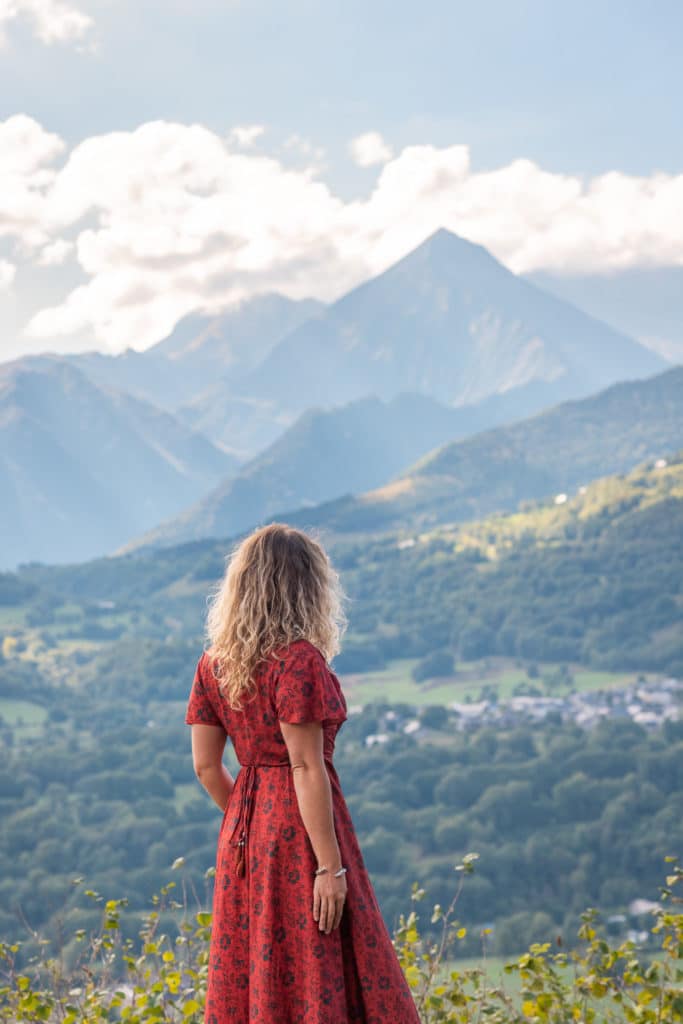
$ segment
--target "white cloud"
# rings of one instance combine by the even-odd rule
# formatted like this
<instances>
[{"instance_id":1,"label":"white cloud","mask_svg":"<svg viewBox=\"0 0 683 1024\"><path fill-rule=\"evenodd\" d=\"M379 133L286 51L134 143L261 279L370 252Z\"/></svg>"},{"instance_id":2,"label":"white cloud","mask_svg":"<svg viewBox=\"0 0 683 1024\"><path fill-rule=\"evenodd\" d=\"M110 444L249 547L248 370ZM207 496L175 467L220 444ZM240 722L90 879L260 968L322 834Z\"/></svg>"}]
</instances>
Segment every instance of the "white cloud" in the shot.
<instances>
[{"instance_id":1,"label":"white cloud","mask_svg":"<svg viewBox=\"0 0 683 1024\"><path fill-rule=\"evenodd\" d=\"M228 141L242 148L249 148L253 146L258 138L264 134L265 130L265 126L258 124L235 126L228 135Z\"/></svg>"},{"instance_id":2,"label":"white cloud","mask_svg":"<svg viewBox=\"0 0 683 1024\"><path fill-rule=\"evenodd\" d=\"M11 286L14 280L16 272L16 266L10 262L4 259L0 259L0 291L8 290Z\"/></svg>"},{"instance_id":3,"label":"white cloud","mask_svg":"<svg viewBox=\"0 0 683 1024\"><path fill-rule=\"evenodd\" d=\"M48 242L54 226L50 224L47 208L47 194L57 175L57 171L51 166L67 147L57 135L45 131L36 121L25 115L16 115L0 123L0 236L15 237L29 250Z\"/></svg>"},{"instance_id":4,"label":"white cloud","mask_svg":"<svg viewBox=\"0 0 683 1024\"><path fill-rule=\"evenodd\" d=\"M37 37L45 44L49 44L81 41L88 35L94 24L93 19L86 13L64 0L0 0L0 43L5 42L5 26L17 18L26 19Z\"/></svg>"},{"instance_id":5,"label":"white cloud","mask_svg":"<svg viewBox=\"0 0 683 1024\"><path fill-rule=\"evenodd\" d=\"M379 132L369 131L352 139L349 145L349 150L356 164L361 167L367 167L386 163L392 158L393 152L391 148L385 141Z\"/></svg>"},{"instance_id":6,"label":"white cloud","mask_svg":"<svg viewBox=\"0 0 683 1024\"><path fill-rule=\"evenodd\" d=\"M283 144L283 148L287 151L294 152L305 158L318 162L324 158L325 154L325 149L316 145L296 132L287 138Z\"/></svg>"},{"instance_id":7,"label":"white cloud","mask_svg":"<svg viewBox=\"0 0 683 1024\"><path fill-rule=\"evenodd\" d=\"M67 258L74 250L74 243L65 239L57 239L57 240L45 246L40 252L36 260L37 264L43 266L58 266L64 263Z\"/></svg>"},{"instance_id":8,"label":"white cloud","mask_svg":"<svg viewBox=\"0 0 683 1024\"><path fill-rule=\"evenodd\" d=\"M637 265L683 265L683 175L630 176L614 171L585 182L578 177L548 172L524 158L490 171L472 172L467 146L408 146L382 167L368 196L344 202L322 179L313 158L296 167L304 158L297 143L280 160L254 151L234 151L228 141L202 126L153 121L137 128L88 138L67 152L63 142L26 116L0 123L0 232L15 241L16 260L50 266L73 255L84 280L53 307L35 311L26 333L45 339L87 331L103 348L146 347L172 329L178 318L193 310L215 311L254 293L275 289L294 298L313 296L330 301L372 274L379 273L442 225L488 248L512 270L603 271Z\"/></svg>"}]
</instances>

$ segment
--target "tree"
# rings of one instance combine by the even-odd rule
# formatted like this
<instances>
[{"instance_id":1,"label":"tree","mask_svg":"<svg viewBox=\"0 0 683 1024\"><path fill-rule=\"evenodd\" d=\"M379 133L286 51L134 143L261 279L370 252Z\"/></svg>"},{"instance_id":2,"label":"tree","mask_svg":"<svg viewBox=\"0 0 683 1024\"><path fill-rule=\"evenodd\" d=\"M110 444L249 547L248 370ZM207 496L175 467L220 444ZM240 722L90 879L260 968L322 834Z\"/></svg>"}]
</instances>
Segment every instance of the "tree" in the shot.
<instances>
[{"instance_id":1,"label":"tree","mask_svg":"<svg viewBox=\"0 0 683 1024\"><path fill-rule=\"evenodd\" d=\"M449 676L453 674L455 666L453 653L443 648L438 650L431 652L419 660L413 668L412 673L413 679L418 682L437 677L445 676Z\"/></svg>"}]
</instances>

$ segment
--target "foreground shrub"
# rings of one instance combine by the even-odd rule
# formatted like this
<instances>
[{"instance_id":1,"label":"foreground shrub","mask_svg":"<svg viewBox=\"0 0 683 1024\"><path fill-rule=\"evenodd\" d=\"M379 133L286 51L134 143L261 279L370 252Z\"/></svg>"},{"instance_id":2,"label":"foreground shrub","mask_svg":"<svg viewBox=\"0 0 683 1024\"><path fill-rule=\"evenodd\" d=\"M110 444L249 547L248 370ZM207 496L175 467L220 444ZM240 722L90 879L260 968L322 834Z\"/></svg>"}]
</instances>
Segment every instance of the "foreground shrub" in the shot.
<instances>
[{"instance_id":1,"label":"foreground shrub","mask_svg":"<svg viewBox=\"0 0 683 1024\"><path fill-rule=\"evenodd\" d=\"M613 945L599 933L597 910L586 910L575 949L555 951L549 942L533 945L520 957L505 965L504 972L514 983L508 988L488 975L485 954L479 967L460 970L452 959L468 932L454 917L458 899L467 877L473 873L477 854L468 854L456 868L460 878L448 910L435 905L426 928L420 933L417 909L402 917L393 939L402 967L413 992L423 1024L619 1024L675 1024L683 1021L683 913L677 912L681 899L674 890L683 883L683 869L669 857L669 873L653 918L649 942L640 947L631 941ZM39 951L27 957L23 944L0 942L0 1021L16 1023L41 1021L78 1024L121 1021L130 1024L203 1024L211 914L200 908L190 912L188 894L183 886L182 901L172 898L177 883L171 882L153 899L153 909L145 915L134 939L123 915L128 902L124 899L105 900L90 889L84 895L100 908L100 926L89 935L82 929L59 944L34 936ZM414 885L411 899L417 903L424 899L425 891ZM486 945L486 930L480 937Z\"/></svg>"},{"instance_id":2,"label":"foreground shrub","mask_svg":"<svg viewBox=\"0 0 683 1024\"><path fill-rule=\"evenodd\" d=\"M423 1024L472 1024L484 1021L499 1024L668 1024L683 1021L683 914L672 909L682 901L673 890L683 882L683 869L669 857L670 870L651 929L652 943L642 949L630 940L614 946L597 933L598 911L589 908L583 915L576 948L569 951L552 951L551 943L534 944L521 957L505 965L504 972L518 981L512 990L491 982L483 955L481 965L467 970L449 969L447 958L468 933L453 916L465 877L473 872L477 854L469 854L455 869L462 875L451 904L445 913L437 904L430 919L433 925L440 924L440 936L428 942L419 934L416 910L401 919L394 940L403 969L413 992ZM425 892L414 885L412 899L418 902ZM487 932L480 933L485 948Z\"/></svg>"}]
</instances>

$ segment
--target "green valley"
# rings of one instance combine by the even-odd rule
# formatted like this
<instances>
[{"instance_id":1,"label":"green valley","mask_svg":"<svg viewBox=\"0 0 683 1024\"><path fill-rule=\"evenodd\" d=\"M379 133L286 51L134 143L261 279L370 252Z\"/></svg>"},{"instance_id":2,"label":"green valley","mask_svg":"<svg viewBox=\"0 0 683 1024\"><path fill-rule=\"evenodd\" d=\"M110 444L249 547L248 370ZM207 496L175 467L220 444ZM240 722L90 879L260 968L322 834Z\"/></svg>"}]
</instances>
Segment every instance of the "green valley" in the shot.
<instances>
[{"instance_id":1,"label":"green valley","mask_svg":"<svg viewBox=\"0 0 683 1024\"><path fill-rule=\"evenodd\" d=\"M346 689L351 712L338 741L338 766L387 921L395 923L412 880L420 880L434 899L446 900L454 858L476 848L483 861L463 911L472 921L493 926L492 952L508 954L551 929L570 933L588 900L618 914L635 898L654 899L663 856L681 848L683 723L672 719L653 730L615 712L589 729L551 713L543 720L465 721L443 706L481 701L498 708L526 693L533 700L610 693L683 673L683 459L671 456L565 494L526 504L515 513L377 536L335 537L329 546L350 597L348 638L333 665ZM200 626L206 594L221 573L228 544L202 541L170 549L59 567L32 564L0 577L2 660L0 664L0 733L6 753L0 779L0 929L9 935L23 917L33 926L56 927L63 908L74 927L92 923L75 902L70 878L83 873L95 889L129 895L133 905L143 906L176 857L185 856L192 881L201 891L212 860L219 819L192 776L184 708L201 643Z\"/></svg>"}]
</instances>

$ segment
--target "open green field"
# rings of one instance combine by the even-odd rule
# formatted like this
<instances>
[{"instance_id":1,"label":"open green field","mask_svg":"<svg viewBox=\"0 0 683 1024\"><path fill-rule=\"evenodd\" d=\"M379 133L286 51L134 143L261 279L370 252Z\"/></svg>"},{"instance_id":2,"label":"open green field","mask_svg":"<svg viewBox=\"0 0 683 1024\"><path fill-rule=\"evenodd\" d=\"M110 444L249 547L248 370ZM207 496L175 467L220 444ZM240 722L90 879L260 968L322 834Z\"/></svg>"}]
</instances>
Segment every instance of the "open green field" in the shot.
<instances>
[{"instance_id":1,"label":"open green field","mask_svg":"<svg viewBox=\"0 0 683 1024\"><path fill-rule=\"evenodd\" d=\"M512 998L518 998L522 989L521 979L518 972L505 973L504 965L514 963L518 957L512 956L494 956L463 958L456 958L446 963L440 975L447 979L451 971L457 971L461 974L469 970L480 970L482 988L500 988ZM570 981L574 971L573 965L557 969L559 974L565 981ZM472 992L472 987L468 985L468 990ZM519 957L524 952L520 950Z\"/></svg>"},{"instance_id":2,"label":"open green field","mask_svg":"<svg viewBox=\"0 0 683 1024\"><path fill-rule=\"evenodd\" d=\"M539 664L539 678L530 679L524 669L505 659L489 659L485 662L460 663L454 677L416 683L410 675L417 659L398 659L390 662L386 669L360 674L344 674L341 680L349 702L353 704L366 704L375 701L421 705L445 705L455 701L478 700L483 687L494 687L500 699L509 698L518 684L532 686L545 694L558 696L573 691L581 692L626 686L635 681L637 674L589 671L578 668L570 671L573 681L571 687L561 686L550 689L543 681L545 666Z\"/></svg>"},{"instance_id":3,"label":"open green field","mask_svg":"<svg viewBox=\"0 0 683 1024\"><path fill-rule=\"evenodd\" d=\"M487 955L478 957L456 958L449 961L445 966L446 971L456 970L461 973L467 970L479 969L483 972L488 985L500 986L512 993L518 993L520 989L520 981L518 972L506 973L504 969L505 965L514 963L525 953L521 949L518 955L500 956ZM558 972L565 980L569 980L574 973L575 967L570 963L566 967L558 968Z\"/></svg>"},{"instance_id":4,"label":"open green field","mask_svg":"<svg viewBox=\"0 0 683 1024\"><path fill-rule=\"evenodd\" d=\"M26 608L22 606L8 605L0 605L0 628L5 632L10 632L14 629L23 627L25 624Z\"/></svg>"},{"instance_id":5,"label":"open green field","mask_svg":"<svg viewBox=\"0 0 683 1024\"><path fill-rule=\"evenodd\" d=\"M519 973L515 971L507 974L504 969L505 965L515 963L519 957L513 956L502 957L496 956L486 957L464 958L452 959L444 965L442 974L446 979L451 971L465 972L467 970L478 969L482 971L482 988L499 988L515 1001L519 999L523 987ZM594 1001L593 1005L597 1014L596 1020L606 1019L601 1015L609 1013L609 1021L626 1020L625 1009L611 998L604 1001ZM586 974L586 965L576 965L570 961L564 966L555 968L564 985L570 986L577 975ZM673 961L679 971L683 965L683 960ZM661 955L653 957L653 962L661 961Z\"/></svg>"},{"instance_id":6,"label":"open green field","mask_svg":"<svg viewBox=\"0 0 683 1024\"><path fill-rule=\"evenodd\" d=\"M44 707L28 701L10 698L0 698L0 717L14 729L16 735L21 738L26 738L40 731L47 718L47 711Z\"/></svg>"}]
</instances>

